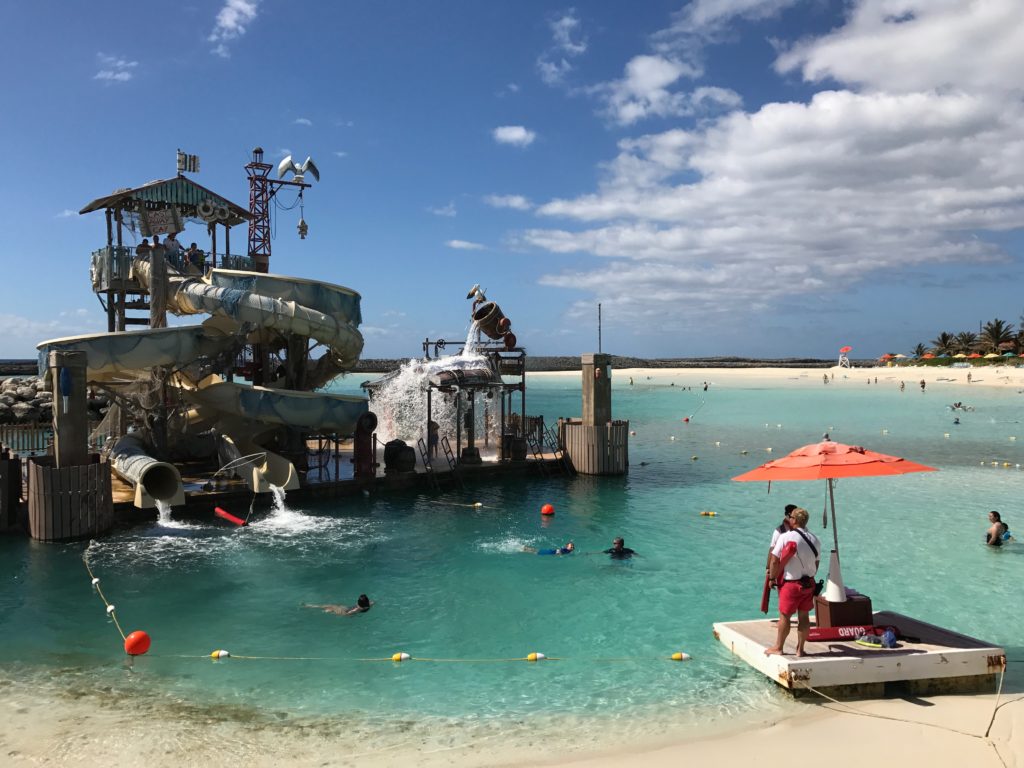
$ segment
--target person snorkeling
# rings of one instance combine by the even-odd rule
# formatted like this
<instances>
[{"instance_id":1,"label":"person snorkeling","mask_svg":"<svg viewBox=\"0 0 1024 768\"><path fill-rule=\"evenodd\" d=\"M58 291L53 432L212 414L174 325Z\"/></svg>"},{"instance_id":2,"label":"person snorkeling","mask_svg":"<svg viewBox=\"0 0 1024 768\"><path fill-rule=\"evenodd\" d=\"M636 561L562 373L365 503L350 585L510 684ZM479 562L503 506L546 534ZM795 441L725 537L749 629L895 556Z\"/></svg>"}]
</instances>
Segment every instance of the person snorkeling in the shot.
<instances>
[{"instance_id":1,"label":"person snorkeling","mask_svg":"<svg viewBox=\"0 0 1024 768\"><path fill-rule=\"evenodd\" d=\"M355 605L351 606L336 604L303 604L303 607L321 609L326 613L330 613L343 616L351 616L369 611L375 603L369 599L366 594L360 594Z\"/></svg>"}]
</instances>

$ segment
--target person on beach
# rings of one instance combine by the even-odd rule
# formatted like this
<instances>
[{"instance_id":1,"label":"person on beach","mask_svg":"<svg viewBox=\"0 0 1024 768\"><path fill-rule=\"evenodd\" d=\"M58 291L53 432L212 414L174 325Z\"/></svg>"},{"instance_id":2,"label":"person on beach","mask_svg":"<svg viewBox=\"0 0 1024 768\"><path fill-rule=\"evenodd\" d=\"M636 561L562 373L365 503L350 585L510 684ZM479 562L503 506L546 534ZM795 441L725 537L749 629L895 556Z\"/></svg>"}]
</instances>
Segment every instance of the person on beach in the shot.
<instances>
[{"instance_id":1,"label":"person on beach","mask_svg":"<svg viewBox=\"0 0 1024 768\"><path fill-rule=\"evenodd\" d=\"M633 550L624 546L624 539L621 537L615 537L612 548L602 551L601 554L608 554L613 559L627 559L638 553Z\"/></svg>"},{"instance_id":2,"label":"person on beach","mask_svg":"<svg viewBox=\"0 0 1024 768\"><path fill-rule=\"evenodd\" d=\"M992 524L986 533L986 544L990 546L998 547L1003 545L1010 538L1008 525L1001 520L1001 514L997 511L991 511L988 516L988 520Z\"/></svg>"},{"instance_id":3,"label":"person on beach","mask_svg":"<svg viewBox=\"0 0 1024 768\"><path fill-rule=\"evenodd\" d=\"M900 392L903 392L905 389L905 382L901 380L899 388Z\"/></svg>"},{"instance_id":4,"label":"person on beach","mask_svg":"<svg viewBox=\"0 0 1024 768\"><path fill-rule=\"evenodd\" d=\"M970 384L972 380L972 373L968 372L966 376L966 380L968 384Z\"/></svg>"},{"instance_id":5,"label":"person on beach","mask_svg":"<svg viewBox=\"0 0 1024 768\"><path fill-rule=\"evenodd\" d=\"M539 555L566 555L574 553L575 547L573 541L569 541L562 547L556 548L542 549L526 546L523 547L523 552L532 553Z\"/></svg>"},{"instance_id":6,"label":"person on beach","mask_svg":"<svg viewBox=\"0 0 1024 768\"><path fill-rule=\"evenodd\" d=\"M926 388L926 382L923 378L920 382L920 388L922 393L924 393Z\"/></svg>"},{"instance_id":7,"label":"person on beach","mask_svg":"<svg viewBox=\"0 0 1024 768\"><path fill-rule=\"evenodd\" d=\"M806 529L809 516L805 509L798 507L791 512L791 530L779 536L771 555L769 569L769 578L776 579L782 575L782 583L779 589L779 617L776 644L764 651L766 655L784 654L784 645L791 628L791 620L794 612L798 613L798 636L795 655L802 657L810 629L809 614L812 608L815 589L814 577L820 562L820 540Z\"/></svg>"},{"instance_id":8,"label":"person on beach","mask_svg":"<svg viewBox=\"0 0 1024 768\"><path fill-rule=\"evenodd\" d=\"M350 616L369 611L374 604L365 594L361 594L358 598L355 606L350 606L335 604L304 604L303 607L321 609L325 612L343 616Z\"/></svg>"}]
</instances>

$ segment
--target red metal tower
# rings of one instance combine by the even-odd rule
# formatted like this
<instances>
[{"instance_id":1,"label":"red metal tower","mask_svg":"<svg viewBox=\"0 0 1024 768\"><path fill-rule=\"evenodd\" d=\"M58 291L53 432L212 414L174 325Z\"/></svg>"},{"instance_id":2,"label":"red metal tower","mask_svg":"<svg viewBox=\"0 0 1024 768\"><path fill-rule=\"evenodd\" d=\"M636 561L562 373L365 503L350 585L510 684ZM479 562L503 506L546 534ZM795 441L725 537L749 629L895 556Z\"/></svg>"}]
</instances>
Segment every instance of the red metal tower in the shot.
<instances>
[{"instance_id":1,"label":"red metal tower","mask_svg":"<svg viewBox=\"0 0 1024 768\"><path fill-rule=\"evenodd\" d=\"M249 208L252 218L249 223L248 244L248 255L254 265L254 271L266 273L269 271L269 263L271 252L270 223L270 209L271 199L276 190L275 182L268 177L273 166L263 161L263 149L258 147L253 150L253 160L244 167L249 178L250 195Z\"/></svg>"}]
</instances>

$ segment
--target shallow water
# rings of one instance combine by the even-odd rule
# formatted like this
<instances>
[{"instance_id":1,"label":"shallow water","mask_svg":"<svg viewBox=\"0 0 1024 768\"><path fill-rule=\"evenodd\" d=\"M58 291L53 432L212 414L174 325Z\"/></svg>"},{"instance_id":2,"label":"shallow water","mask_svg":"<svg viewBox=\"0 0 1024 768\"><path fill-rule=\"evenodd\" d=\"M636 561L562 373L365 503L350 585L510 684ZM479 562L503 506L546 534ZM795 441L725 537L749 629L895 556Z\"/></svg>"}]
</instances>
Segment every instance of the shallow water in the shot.
<instances>
[{"instance_id":1,"label":"shallow water","mask_svg":"<svg viewBox=\"0 0 1024 768\"><path fill-rule=\"evenodd\" d=\"M854 375L825 386L814 371L784 381L700 386L706 375L615 381L614 416L631 420L630 473L626 478L519 478L436 494L357 497L313 505L257 506L251 526L239 530L216 519L139 525L86 545L43 545L16 538L0 541L0 625L6 652L0 668L9 681L48 681L53 691L100 690L245 717L344 719L348 729L382 741L424 724L444 724L462 735L514 731L529 719L574 724L573 741L602 741L614 721L616 738L647 738L673 727L721 723L790 706L770 682L734 661L710 635L713 621L756 618L768 538L789 501L811 510L811 529L830 542L833 530L821 531L825 483L750 484L729 478L829 433L832 438L936 466L941 472L838 482L836 500L844 578L881 608L901 611L1008 647L1019 658L1024 620L1010 610L1024 563L1024 544L993 551L982 544L988 509L1002 509L1012 529L1021 480L1022 395L1013 390L936 384L924 395L910 385L900 394L894 379L868 385ZM553 420L579 413L578 379L530 375L529 410ZM151 652L127 665L120 639L81 562L84 552L126 631L143 628L154 638ZM364 591L377 603L367 614L344 618L303 607L302 603L351 603ZM630 562L613 562L598 554L618 534L641 555ZM552 547L573 539L576 555L545 558L521 552L524 546ZM493 661L392 663L383 660L400 650L419 658ZM946 404L959 399L975 407L954 426ZM562 659L540 664L504 661L535 651ZM235 658L213 663L208 654L223 647ZM678 649L693 655L687 664L666 661ZM538 515L544 502L557 507L551 521Z\"/></svg>"}]
</instances>

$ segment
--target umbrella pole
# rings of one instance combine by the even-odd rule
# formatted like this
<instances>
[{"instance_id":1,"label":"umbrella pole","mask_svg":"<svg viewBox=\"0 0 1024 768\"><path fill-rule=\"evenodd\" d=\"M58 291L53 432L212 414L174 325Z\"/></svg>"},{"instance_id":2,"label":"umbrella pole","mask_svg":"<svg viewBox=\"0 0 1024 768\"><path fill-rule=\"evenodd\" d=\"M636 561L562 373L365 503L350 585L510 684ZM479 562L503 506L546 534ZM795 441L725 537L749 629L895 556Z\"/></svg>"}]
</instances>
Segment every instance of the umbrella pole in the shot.
<instances>
[{"instance_id":1,"label":"umbrella pole","mask_svg":"<svg viewBox=\"0 0 1024 768\"><path fill-rule=\"evenodd\" d=\"M829 501L831 508L831 513L833 529L834 543L834 549L837 555L839 551L838 542L838 537L836 525L836 520L834 498L834 480L830 478L828 479Z\"/></svg>"}]
</instances>

